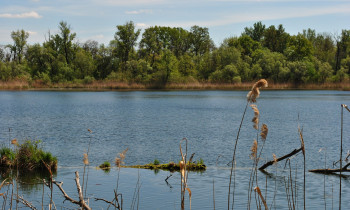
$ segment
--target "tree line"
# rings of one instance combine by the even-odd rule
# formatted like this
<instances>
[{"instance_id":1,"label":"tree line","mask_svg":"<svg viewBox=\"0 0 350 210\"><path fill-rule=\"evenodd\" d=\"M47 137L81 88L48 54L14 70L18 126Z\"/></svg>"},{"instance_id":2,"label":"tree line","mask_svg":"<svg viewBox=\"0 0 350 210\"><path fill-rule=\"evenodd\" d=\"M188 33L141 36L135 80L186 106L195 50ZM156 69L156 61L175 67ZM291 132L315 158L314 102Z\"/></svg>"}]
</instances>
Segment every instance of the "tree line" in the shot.
<instances>
[{"instance_id":1,"label":"tree line","mask_svg":"<svg viewBox=\"0 0 350 210\"><path fill-rule=\"evenodd\" d=\"M291 35L286 32L283 25L266 27L262 22L256 22L250 27L246 27L240 36L225 38L220 46L216 46L210 37L208 28L193 26L188 30L178 27L153 26L145 29L141 35L141 30L136 28L132 20L116 27L114 38L108 45L100 44L92 39L80 44L76 35L67 22L61 21L59 25L59 31L56 35L48 33L44 42L30 45L26 42L30 34L23 30L12 31L11 36L13 43L0 47L0 81L23 80L40 82L44 84L61 83L90 83L96 80L103 80L142 84L161 87L171 83L177 83L182 84L198 82L203 83L237 83L254 81L260 78L265 78L275 83L312 84L348 81L350 72L350 30L342 30L341 34L319 33L311 29L304 30L296 35Z\"/></svg>"}]
</instances>

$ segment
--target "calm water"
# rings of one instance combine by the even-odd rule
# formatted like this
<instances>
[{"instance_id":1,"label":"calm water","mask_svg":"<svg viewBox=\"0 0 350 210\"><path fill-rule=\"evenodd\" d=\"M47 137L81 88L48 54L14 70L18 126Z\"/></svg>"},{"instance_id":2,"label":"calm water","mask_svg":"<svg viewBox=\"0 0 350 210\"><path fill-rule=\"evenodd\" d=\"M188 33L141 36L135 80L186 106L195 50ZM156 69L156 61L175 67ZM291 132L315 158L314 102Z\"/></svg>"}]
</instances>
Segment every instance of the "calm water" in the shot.
<instances>
[{"instance_id":1,"label":"calm water","mask_svg":"<svg viewBox=\"0 0 350 210\"><path fill-rule=\"evenodd\" d=\"M192 192L192 209L213 209L213 191L215 195L215 205L217 209L227 208L227 197L230 169L227 165L232 157L234 142L246 103L246 91L173 91L91 92L1 91L0 96L0 140L2 144L8 144L9 139L16 138L21 141L27 139L42 139L45 148L59 158L59 168L55 179L64 182L63 188L73 197L77 197L74 181L74 171L84 174L82 159L91 138L89 178L87 193L90 198L90 205L96 209L106 209L107 205L100 201L95 202L94 198L98 196L112 201L117 178L117 169L112 169L108 174L94 167L106 161L113 162L118 153L129 147L125 161L126 165L145 164L157 159L161 162L180 161L179 141L184 138L188 139L188 154L195 153L194 160L202 158L209 168L204 173L190 173L188 182ZM300 147L298 123L303 130L306 149L306 169L325 168L325 153L327 167L332 167L333 161L339 160L341 103L350 104L350 93L342 91L262 91L258 104L260 115L260 122L268 125L269 131L261 158L261 163L272 159L272 154L282 156ZM138 179L141 185L139 196L139 209L180 209L180 175L175 172L169 180L169 186L164 180L171 172L130 169L123 168L120 172L119 192L123 193L124 208L131 208ZM252 126L253 111L248 107L238 144L236 180L235 209L247 209L247 203L249 178L252 161L249 157L250 148L257 133ZM306 204L308 209L331 208L338 208L339 177L306 173ZM285 162L281 162L276 166L270 167L268 176L258 171L259 185L265 195L267 181L267 203L274 209L288 209L285 183L290 171L285 169ZM302 209L303 201L303 163L301 154L291 160L293 183L296 179L297 206ZM37 207L41 207L42 185L27 185L22 182L21 193ZM344 111L344 154L350 149L350 113ZM343 207L347 206L346 198L350 196L350 178L346 177L342 179ZM54 200L58 208L63 206L74 207L67 202L62 204L63 199L58 189L54 188ZM252 208L255 208L254 195ZM86 129L91 129L93 133L89 133Z\"/></svg>"}]
</instances>

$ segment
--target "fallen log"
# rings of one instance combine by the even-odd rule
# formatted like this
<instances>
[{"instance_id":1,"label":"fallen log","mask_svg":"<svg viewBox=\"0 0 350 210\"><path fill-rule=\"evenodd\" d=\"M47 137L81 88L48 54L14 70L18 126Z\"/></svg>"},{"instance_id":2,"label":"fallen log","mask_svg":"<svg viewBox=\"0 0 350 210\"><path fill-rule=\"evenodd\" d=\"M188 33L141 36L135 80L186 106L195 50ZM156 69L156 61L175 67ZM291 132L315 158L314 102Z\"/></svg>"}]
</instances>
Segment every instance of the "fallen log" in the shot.
<instances>
[{"instance_id":1,"label":"fallen log","mask_svg":"<svg viewBox=\"0 0 350 210\"><path fill-rule=\"evenodd\" d=\"M327 174L331 174L339 172L350 172L350 169L347 168L350 166L350 163L349 163L344 166L344 167L336 169L315 169L309 170L309 172L320 173Z\"/></svg>"},{"instance_id":2,"label":"fallen log","mask_svg":"<svg viewBox=\"0 0 350 210\"><path fill-rule=\"evenodd\" d=\"M277 162L281 161L290 157L298 153L303 150L303 146L302 145L299 149L295 149L290 153L281 157L276 159L277 160L272 160L267 162L262 166L258 169L260 170L263 170L269 166L270 166Z\"/></svg>"}]
</instances>

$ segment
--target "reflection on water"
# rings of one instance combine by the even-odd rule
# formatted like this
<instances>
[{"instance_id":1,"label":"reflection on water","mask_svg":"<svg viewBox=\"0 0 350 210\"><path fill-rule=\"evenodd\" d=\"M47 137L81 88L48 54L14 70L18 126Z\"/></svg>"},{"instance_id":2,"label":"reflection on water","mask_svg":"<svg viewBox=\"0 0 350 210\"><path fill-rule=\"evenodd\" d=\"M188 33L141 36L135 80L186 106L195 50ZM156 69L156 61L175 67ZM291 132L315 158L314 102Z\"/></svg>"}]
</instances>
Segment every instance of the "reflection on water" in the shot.
<instances>
[{"instance_id":1,"label":"reflection on water","mask_svg":"<svg viewBox=\"0 0 350 210\"><path fill-rule=\"evenodd\" d=\"M114 167L108 171L98 170L94 167L106 161L113 162L117 154L129 147L125 162L127 165L146 164L157 159L162 163L180 161L179 142L185 136L189 141L189 154L196 153L196 158L202 158L208 167L206 171L201 173L190 173L188 183L192 193L192 209L213 209L214 201L217 209L227 208L228 182L231 170L226 166L231 161L235 138L245 104L246 91L203 91L91 92L46 92L36 91L18 92L2 91L0 95L0 144L7 144L10 136L19 140L28 138L43 140L45 149L57 156L59 165L55 179L64 183L63 187L69 196L77 198L74 172L79 171L81 179L88 180L87 194L90 204L94 209L107 208L105 203L93 199L101 197L108 200L113 200L118 178L118 171ZM260 161L261 164L272 159L272 153L279 157L301 147L297 127L299 123L302 128L306 147L306 169L324 168L325 162L325 154L319 152L320 148L327 148L326 167L333 168L332 163L339 159L340 121L340 104L349 102L350 96L349 92L333 91L262 91L258 104L261 117L260 122L268 125L269 132ZM121 168L117 192L123 193L124 207L129 209L133 201L138 178L141 184L139 197L140 201L140 209L178 209L180 205L180 191L181 181L179 172L156 171ZM252 143L257 134L252 127L251 119L255 113L248 110L241 132L237 153L235 209L247 209L249 178L253 163L249 156ZM306 204L308 209L331 208L338 206L339 184L339 176L328 176L306 172ZM271 209L288 209L286 185L290 171L285 168L285 161L275 166L270 166L267 173L258 172L258 184ZM44 189L44 207L49 204L48 187L42 188L42 179L48 177L29 174L19 176L20 194L39 208ZM291 159L292 175L296 195L297 207L302 209L303 201L303 159L301 154ZM62 193L54 185L53 198L57 207L77 208L67 201L63 203ZM91 136L91 145L89 156L90 166L84 175L82 156L87 150ZM347 174L342 180L342 193L345 198L350 195L350 180ZM350 129L344 129L344 150L350 150ZM15 177L13 172L3 172L2 178ZM348 113L344 117L344 126L350 125L350 117ZM91 129L93 133L89 133L86 129ZM188 196L185 204L189 205Z\"/></svg>"}]
</instances>

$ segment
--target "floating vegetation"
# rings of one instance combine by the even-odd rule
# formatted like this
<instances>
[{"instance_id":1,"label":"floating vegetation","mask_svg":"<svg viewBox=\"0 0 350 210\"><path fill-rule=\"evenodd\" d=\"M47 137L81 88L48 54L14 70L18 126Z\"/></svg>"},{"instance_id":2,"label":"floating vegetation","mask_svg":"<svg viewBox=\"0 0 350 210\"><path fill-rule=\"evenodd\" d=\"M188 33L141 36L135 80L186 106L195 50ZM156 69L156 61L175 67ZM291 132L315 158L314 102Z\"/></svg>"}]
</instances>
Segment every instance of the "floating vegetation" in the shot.
<instances>
[{"instance_id":1,"label":"floating vegetation","mask_svg":"<svg viewBox=\"0 0 350 210\"><path fill-rule=\"evenodd\" d=\"M151 163L143 165L121 166L127 168L137 168L148 169L157 170L162 169L160 170L175 171L180 171L180 163L169 162L171 163L161 164L157 164ZM188 162L186 165L186 170L193 171L202 171L206 170L206 165L202 162L204 161L200 161L196 162Z\"/></svg>"}]
</instances>

